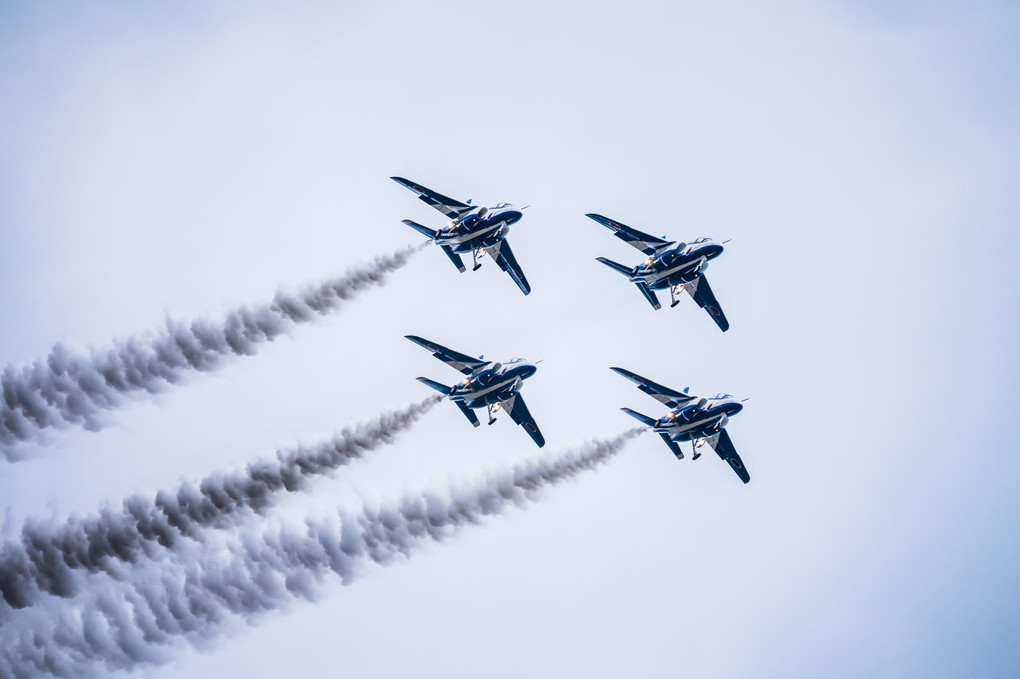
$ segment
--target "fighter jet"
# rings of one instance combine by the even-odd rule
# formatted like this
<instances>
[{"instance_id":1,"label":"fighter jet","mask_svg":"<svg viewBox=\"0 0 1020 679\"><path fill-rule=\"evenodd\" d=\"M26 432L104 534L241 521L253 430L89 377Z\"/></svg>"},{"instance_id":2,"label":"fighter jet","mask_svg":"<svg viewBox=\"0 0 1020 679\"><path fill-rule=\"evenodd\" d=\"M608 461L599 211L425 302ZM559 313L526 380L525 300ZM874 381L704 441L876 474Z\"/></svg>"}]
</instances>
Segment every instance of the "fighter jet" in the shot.
<instances>
[{"instance_id":1,"label":"fighter jet","mask_svg":"<svg viewBox=\"0 0 1020 679\"><path fill-rule=\"evenodd\" d=\"M495 414L501 409L507 411L514 422L522 426L539 447L545 446L545 440L534 419L527 408L519 390L522 382L537 372L537 365L520 358L513 358L503 363L486 361L482 358L476 359L418 336L406 335L407 339L433 352L433 356L467 376L454 386L448 386L424 377L416 378L421 382L449 397L476 428L481 424L472 409L483 407L487 408L490 426L495 422Z\"/></svg>"},{"instance_id":2,"label":"fighter jet","mask_svg":"<svg viewBox=\"0 0 1020 679\"><path fill-rule=\"evenodd\" d=\"M749 475L725 428L731 417L742 410L743 405L728 394L719 394L713 398L700 398L688 394L689 387L680 392L670 389L622 368L612 367L613 371L637 384L640 390L672 409L667 415L657 420L627 408L620 409L650 427L658 434L678 459L683 459L684 455L677 441L691 441L694 461L700 457L699 448L707 443L727 463L745 484L749 482Z\"/></svg>"},{"instance_id":3,"label":"fighter jet","mask_svg":"<svg viewBox=\"0 0 1020 679\"><path fill-rule=\"evenodd\" d=\"M690 294L700 307L705 308L723 332L729 328L729 324L703 273L710 260L719 256L723 251L723 246L707 238L699 238L687 244L656 238L621 223L598 214L590 213L585 215L608 228L619 238L649 256L645 261L632 268L603 257L596 259L626 277L635 284L655 310L661 307L654 290L669 289L671 297L671 308L679 303L676 296L684 291Z\"/></svg>"},{"instance_id":4,"label":"fighter jet","mask_svg":"<svg viewBox=\"0 0 1020 679\"><path fill-rule=\"evenodd\" d=\"M465 267L459 253L471 253L473 261L473 270L480 268L479 259L488 253L502 270L507 272L525 295L530 294L531 288L506 239L511 226L523 217L522 211L514 208L510 203L502 202L490 208L462 203L401 177L390 178L418 194L420 200L433 207L452 219L445 226L435 230L408 219L402 220L405 224L427 236L443 250L460 272L465 272Z\"/></svg>"}]
</instances>

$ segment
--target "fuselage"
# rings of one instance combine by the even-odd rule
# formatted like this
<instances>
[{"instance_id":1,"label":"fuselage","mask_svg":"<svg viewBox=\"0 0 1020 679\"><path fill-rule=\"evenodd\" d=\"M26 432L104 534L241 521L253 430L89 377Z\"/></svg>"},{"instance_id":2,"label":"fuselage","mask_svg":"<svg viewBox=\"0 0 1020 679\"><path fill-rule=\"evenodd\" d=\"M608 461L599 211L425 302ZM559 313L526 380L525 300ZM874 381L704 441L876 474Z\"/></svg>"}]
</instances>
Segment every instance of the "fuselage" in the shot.
<instances>
[{"instance_id":1,"label":"fuselage","mask_svg":"<svg viewBox=\"0 0 1020 679\"><path fill-rule=\"evenodd\" d=\"M451 222L437 232L434 240L437 244L448 246L456 252L468 252L480 248L492 247L505 238L511 225L520 220L524 214L507 203L503 203L491 208L477 207Z\"/></svg>"},{"instance_id":2,"label":"fuselage","mask_svg":"<svg viewBox=\"0 0 1020 679\"><path fill-rule=\"evenodd\" d=\"M742 404L728 395L710 399L700 408L697 402L676 408L656 422L653 429L658 433L666 433L673 441L685 441L712 436L725 426L728 419L742 410Z\"/></svg>"},{"instance_id":3,"label":"fuselage","mask_svg":"<svg viewBox=\"0 0 1020 679\"><path fill-rule=\"evenodd\" d=\"M722 254L724 247L708 239L701 239L693 243L665 249L652 255L634 269L630 277L631 282L642 283L652 290L664 289L691 282L698 278L706 267L708 262Z\"/></svg>"},{"instance_id":4,"label":"fuselage","mask_svg":"<svg viewBox=\"0 0 1020 679\"><path fill-rule=\"evenodd\" d=\"M503 402L509 400L524 380L535 374L538 366L522 359L513 359L504 364L497 364L465 379L454 387L448 396L453 400L463 402L468 408L476 408Z\"/></svg>"}]
</instances>

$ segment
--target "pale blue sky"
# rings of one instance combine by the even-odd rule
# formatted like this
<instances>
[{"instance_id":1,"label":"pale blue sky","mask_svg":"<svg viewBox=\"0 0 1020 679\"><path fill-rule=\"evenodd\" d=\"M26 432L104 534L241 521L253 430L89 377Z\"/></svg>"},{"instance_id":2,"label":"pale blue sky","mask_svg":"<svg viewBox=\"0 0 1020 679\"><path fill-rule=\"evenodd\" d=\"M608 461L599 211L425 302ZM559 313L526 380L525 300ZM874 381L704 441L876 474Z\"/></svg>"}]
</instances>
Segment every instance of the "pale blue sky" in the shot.
<instances>
[{"instance_id":1,"label":"pale blue sky","mask_svg":"<svg viewBox=\"0 0 1020 679\"><path fill-rule=\"evenodd\" d=\"M59 341L82 351L159 326L163 319L210 315L321 278L420 238L399 220L442 221L387 176L402 175L457 198L532 205L509 239L535 290L527 299L494 265L460 275L431 249L340 314L161 396L112 413L103 433L58 432L30 459L0 472L9 528L29 516L57 518L235 465L428 394L415 375L450 381L453 372L401 337L414 332L470 353L545 359L524 393L553 450L631 426L620 405L658 414L655 404L605 368L619 364L672 386L753 397L729 430L753 477L745 488L715 456L677 463L654 437L641 437L618 461L524 512L513 513L310 604L304 603L152 674L157 677L478 676L1016 676L1020 602L1016 447L1011 426L1017 411L1017 159L1020 155L1020 8L1011 3L788 3L771 10L754 3L516 3L511 10L468 3L268 6L91 2L80 5L7 4L0 11L0 357L5 366L30 362ZM293 517L458 477L538 452L510 421L473 431L456 409L443 403L398 444L280 509ZM734 238L707 273L733 327L725 336L690 302L656 312L595 256L634 261L636 254L582 214L592 210L670 239Z\"/></svg>"}]
</instances>

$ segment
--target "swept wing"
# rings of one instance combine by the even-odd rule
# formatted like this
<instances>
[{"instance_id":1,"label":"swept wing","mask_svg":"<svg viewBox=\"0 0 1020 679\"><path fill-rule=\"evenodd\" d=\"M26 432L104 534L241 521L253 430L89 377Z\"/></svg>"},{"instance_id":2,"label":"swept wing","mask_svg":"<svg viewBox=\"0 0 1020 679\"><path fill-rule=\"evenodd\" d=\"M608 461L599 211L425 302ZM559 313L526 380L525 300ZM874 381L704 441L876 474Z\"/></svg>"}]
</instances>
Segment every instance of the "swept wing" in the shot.
<instances>
[{"instance_id":1,"label":"swept wing","mask_svg":"<svg viewBox=\"0 0 1020 679\"><path fill-rule=\"evenodd\" d=\"M530 294L531 288L507 241L505 238L495 246L496 250L494 257L498 265L503 271L507 272L525 295Z\"/></svg>"},{"instance_id":2,"label":"swept wing","mask_svg":"<svg viewBox=\"0 0 1020 679\"><path fill-rule=\"evenodd\" d=\"M717 434L707 439L707 441L719 456L722 459L727 462L744 484L748 483L750 479L749 474L737 452L726 430L724 429Z\"/></svg>"},{"instance_id":3,"label":"swept wing","mask_svg":"<svg viewBox=\"0 0 1020 679\"><path fill-rule=\"evenodd\" d=\"M632 372L618 367L611 367L610 369L638 385L639 390L649 395L656 400L672 409L684 403L694 400L695 397L685 393L677 391L656 383Z\"/></svg>"},{"instance_id":4,"label":"swept wing","mask_svg":"<svg viewBox=\"0 0 1020 679\"><path fill-rule=\"evenodd\" d=\"M729 327L729 323L704 275L701 275L692 282L684 284L684 288L691 296L698 305L706 310L721 330L725 332Z\"/></svg>"},{"instance_id":5,"label":"swept wing","mask_svg":"<svg viewBox=\"0 0 1020 679\"><path fill-rule=\"evenodd\" d=\"M392 177L390 178L417 194L420 200L433 207L449 217L455 219L465 212L469 211L473 208L466 204L448 197L404 178L400 177Z\"/></svg>"},{"instance_id":6,"label":"swept wing","mask_svg":"<svg viewBox=\"0 0 1020 679\"><path fill-rule=\"evenodd\" d=\"M650 235L611 219L595 213L588 213L586 216L607 227L620 239L646 254L651 255L657 250L665 246L670 245L672 241L667 241Z\"/></svg>"},{"instance_id":7,"label":"swept wing","mask_svg":"<svg viewBox=\"0 0 1020 679\"><path fill-rule=\"evenodd\" d=\"M406 338L419 345L433 352L435 357L464 374L469 375L478 369L489 364L491 362L479 359L460 353L421 337L407 334Z\"/></svg>"},{"instance_id":8,"label":"swept wing","mask_svg":"<svg viewBox=\"0 0 1020 679\"><path fill-rule=\"evenodd\" d=\"M534 419L527 408L525 403L519 392L514 392L514 394L504 405L514 422L522 426L528 434L539 447L545 446L545 440Z\"/></svg>"}]
</instances>

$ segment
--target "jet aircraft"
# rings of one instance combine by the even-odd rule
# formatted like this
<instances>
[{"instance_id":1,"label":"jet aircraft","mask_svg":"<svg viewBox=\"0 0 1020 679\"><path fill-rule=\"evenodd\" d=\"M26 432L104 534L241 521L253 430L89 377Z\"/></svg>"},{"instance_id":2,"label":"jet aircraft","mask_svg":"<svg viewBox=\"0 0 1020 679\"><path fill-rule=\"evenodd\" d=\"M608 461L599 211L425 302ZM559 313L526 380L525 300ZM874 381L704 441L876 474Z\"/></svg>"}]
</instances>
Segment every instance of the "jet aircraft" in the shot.
<instances>
[{"instance_id":1,"label":"jet aircraft","mask_svg":"<svg viewBox=\"0 0 1020 679\"><path fill-rule=\"evenodd\" d=\"M703 273L710 260L719 256L723 251L723 246L707 238L700 238L690 243L680 243L657 238L599 214L589 213L586 216L607 227L620 239L648 255L645 261L632 268L603 257L596 258L600 262L629 278L637 287L656 311L661 307L654 290L670 289L672 308L679 303L676 296L684 291L690 294L700 307L705 308L723 332L729 328L729 324Z\"/></svg>"},{"instance_id":2,"label":"jet aircraft","mask_svg":"<svg viewBox=\"0 0 1020 679\"><path fill-rule=\"evenodd\" d=\"M520 358L513 358L503 363L486 361L482 358L476 359L418 336L406 335L407 339L433 352L433 356L467 376L454 386L448 386L424 377L416 379L450 398L476 428L481 424L472 409L487 407L490 425L495 422L495 415L501 408L508 412L513 421L523 427L538 446L543 448L545 440L520 394L520 387L524 380L535 374L537 365Z\"/></svg>"},{"instance_id":3,"label":"jet aircraft","mask_svg":"<svg viewBox=\"0 0 1020 679\"><path fill-rule=\"evenodd\" d=\"M683 459L684 455L677 441L691 441L694 460L700 458L698 448L707 443L727 463L745 484L749 482L749 475L725 428L731 417L742 410L742 404L728 394L720 394L713 398L700 398L688 394L689 387L680 392L670 389L622 368L612 367L613 371L637 384L640 390L672 409L667 415L657 420L627 408L620 409L650 427L658 434L678 459Z\"/></svg>"},{"instance_id":4,"label":"jet aircraft","mask_svg":"<svg viewBox=\"0 0 1020 679\"><path fill-rule=\"evenodd\" d=\"M406 218L403 223L427 236L443 250L460 272L465 272L465 267L459 253L471 253L473 261L473 270L480 268L479 258L488 253L503 271L507 272L525 295L530 294L531 288L506 239L511 226L523 217L522 211L514 208L510 203L503 202L492 207L472 206L470 200L465 203L455 200L401 177L390 177L395 181L418 194L419 199L438 210L451 219L443 228L432 229Z\"/></svg>"}]
</instances>

